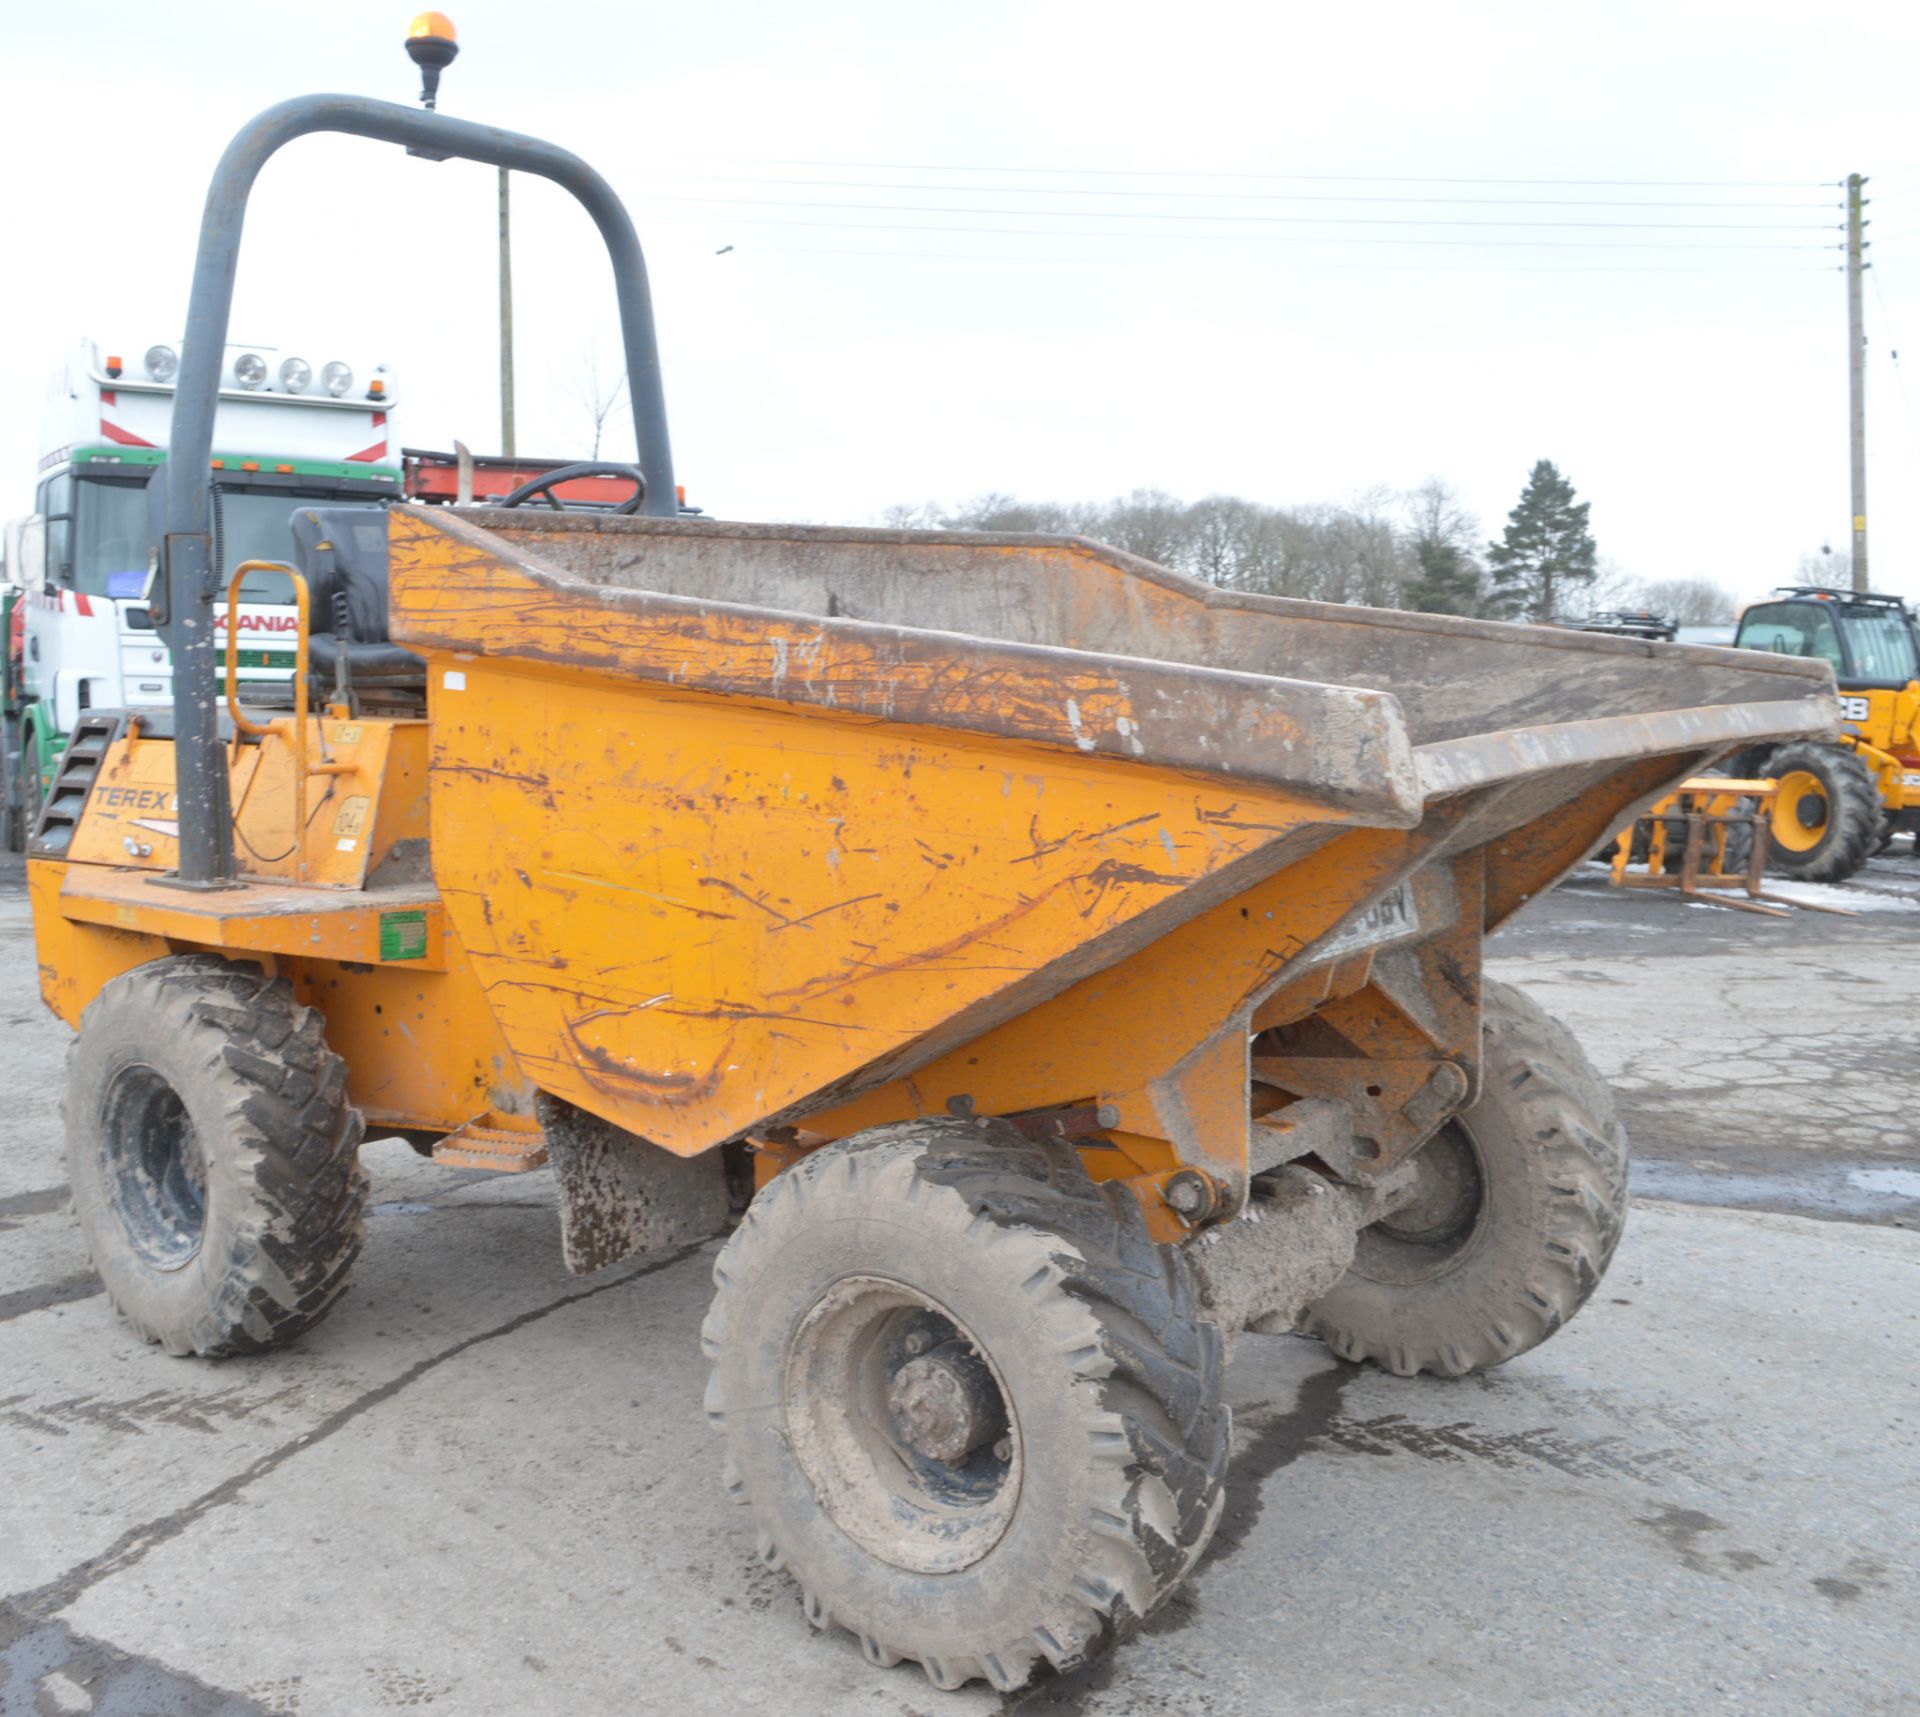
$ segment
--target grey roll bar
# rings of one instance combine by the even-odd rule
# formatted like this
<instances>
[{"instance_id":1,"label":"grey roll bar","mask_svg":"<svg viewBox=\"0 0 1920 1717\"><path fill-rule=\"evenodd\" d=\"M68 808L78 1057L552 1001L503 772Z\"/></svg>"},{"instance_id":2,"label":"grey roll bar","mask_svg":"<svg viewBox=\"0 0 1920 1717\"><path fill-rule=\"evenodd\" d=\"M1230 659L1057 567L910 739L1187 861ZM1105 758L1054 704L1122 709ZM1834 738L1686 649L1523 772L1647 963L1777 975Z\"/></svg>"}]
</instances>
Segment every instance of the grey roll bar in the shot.
<instances>
[{"instance_id":1,"label":"grey roll bar","mask_svg":"<svg viewBox=\"0 0 1920 1717\"><path fill-rule=\"evenodd\" d=\"M607 182L579 157L539 140L431 112L359 97L319 94L284 101L260 113L232 139L215 170L206 201L177 379L166 463L158 477L151 599L157 627L172 652L180 863L173 885L199 889L231 886L235 880L229 792L218 743L214 573L211 554L209 480L214 418L225 354L240 239L250 192L261 168L286 142L316 132L337 132L400 144L428 159L469 159L549 179L572 193L594 219L612 261L647 513L673 517L678 508L655 328L643 254L630 218Z\"/></svg>"}]
</instances>

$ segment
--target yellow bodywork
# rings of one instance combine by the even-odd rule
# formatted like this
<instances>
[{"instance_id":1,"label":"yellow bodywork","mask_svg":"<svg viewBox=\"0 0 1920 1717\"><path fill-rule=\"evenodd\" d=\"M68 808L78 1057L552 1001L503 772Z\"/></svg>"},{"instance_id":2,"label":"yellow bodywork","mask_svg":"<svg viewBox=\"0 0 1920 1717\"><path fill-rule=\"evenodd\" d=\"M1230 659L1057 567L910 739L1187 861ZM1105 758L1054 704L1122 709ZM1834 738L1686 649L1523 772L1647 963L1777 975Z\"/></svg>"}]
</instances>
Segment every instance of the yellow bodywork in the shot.
<instances>
[{"instance_id":1,"label":"yellow bodywork","mask_svg":"<svg viewBox=\"0 0 1920 1717\"><path fill-rule=\"evenodd\" d=\"M1920 681L1899 689L1875 688L1844 693L1842 699L1846 742L1874 776L1885 810L1889 813L1920 809Z\"/></svg>"},{"instance_id":2,"label":"yellow bodywork","mask_svg":"<svg viewBox=\"0 0 1920 1717\"><path fill-rule=\"evenodd\" d=\"M1712 711L1470 735L1423 764L1389 694L1122 655L916 632L651 593L638 521L612 546L642 557L630 587L603 589L447 512L397 507L389 516L391 634L425 661L424 716L352 715L346 707L242 723L226 757L243 887L195 894L168 885L177 852L172 742L125 731L108 747L64 854L29 860L44 993L70 1024L113 975L171 953L205 949L265 964L321 1012L370 1124L446 1136L448 1160L512 1167L538 1160L537 1093L547 1093L683 1156L746 1138L769 1173L809 1146L886 1121L932 1114L1097 1115L1094 1173L1134 1181L1163 1233L1182 1225L1153 1195L1174 1171L1200 1169L1229 1204L1245 1190L1252 1125L1284 1130L1294 1100L1346 1095L1381 1143L1368 1173L1389 1171L1477 1081L1479 940L1699 759L1746 731L1804 731L1816 692L1800 668L1772 669L1761 717ZM1125 566L1045 547L1060 578L1088 564L1081 614L1156 602L1183 624L1195 597ZM528 523L555 563L596 525ZM1393 989L1375 969L1376 950L1413 945ZM1320 1042L1288 1033L1317 1009L1337 1025Z\"/></svg>"}]
</instances>

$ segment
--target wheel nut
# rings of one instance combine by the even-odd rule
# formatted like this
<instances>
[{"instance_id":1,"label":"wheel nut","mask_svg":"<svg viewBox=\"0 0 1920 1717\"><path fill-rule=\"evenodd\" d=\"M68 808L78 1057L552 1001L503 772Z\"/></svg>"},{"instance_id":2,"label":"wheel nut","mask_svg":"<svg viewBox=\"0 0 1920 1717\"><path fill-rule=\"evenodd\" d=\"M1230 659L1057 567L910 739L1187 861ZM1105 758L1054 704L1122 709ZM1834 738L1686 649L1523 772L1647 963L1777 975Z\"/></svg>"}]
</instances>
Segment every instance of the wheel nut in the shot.
<instances>
[{"instance_id":1,"label":"wheel nut","mask_svg":"<svg viewBox=\"0 0 1920 1717\"><path fill-rule=\"evenodd\" d=\"M1201 1219L1212 1210L1214 1203L1213 1187L1209 1179L1198 1171L1184 1170L1174 1175L1165 1183L1163 1195L1169 1206L1189 1221Z\"/></svg>"},{"instance_id":2,"label":"wheel nut","mask_svg":"<svg viewBox=\"0 0 1920 1717\"><path fill-rule=\"evenodd\" d=\"M1013 1449L1011 1437L1003 1437L995 1443L993 1450L994 1457L999 1461L1007 1462L1011 1460Z\"/></svg>"},{"instance_id":3,"label":"wheel nut","mask_svg":"<svg viewBox=\"0 0 1920 1717\"><path fill-rule=\"evenodd\" d=\"M925 1351L929 1344L929 1337L923 1332L915 1331L906 1336L903 1343L904 1350L911 1355L917 1355Z\"/></svg>"}]
</instances>

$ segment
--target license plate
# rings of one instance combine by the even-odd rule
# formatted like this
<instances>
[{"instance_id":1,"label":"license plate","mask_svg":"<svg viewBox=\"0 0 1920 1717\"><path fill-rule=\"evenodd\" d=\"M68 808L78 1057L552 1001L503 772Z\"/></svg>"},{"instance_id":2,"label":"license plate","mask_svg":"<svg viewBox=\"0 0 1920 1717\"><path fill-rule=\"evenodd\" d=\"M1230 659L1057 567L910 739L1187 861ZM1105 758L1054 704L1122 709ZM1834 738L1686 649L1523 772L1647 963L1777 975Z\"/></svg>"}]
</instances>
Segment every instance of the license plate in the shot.
<instances>
[{"instance_id":1,"label":"license plate","mask_svg":"<svg viewBox=\"0 0 1920 1717\"><path fill-rule=\"evenodd\" d=\"M1418 912L1410 882L1398 884L1315 949L1315 960L1343 957L1352 953L1417 934L1420 927Z\"/></svg>"}]
</instances>

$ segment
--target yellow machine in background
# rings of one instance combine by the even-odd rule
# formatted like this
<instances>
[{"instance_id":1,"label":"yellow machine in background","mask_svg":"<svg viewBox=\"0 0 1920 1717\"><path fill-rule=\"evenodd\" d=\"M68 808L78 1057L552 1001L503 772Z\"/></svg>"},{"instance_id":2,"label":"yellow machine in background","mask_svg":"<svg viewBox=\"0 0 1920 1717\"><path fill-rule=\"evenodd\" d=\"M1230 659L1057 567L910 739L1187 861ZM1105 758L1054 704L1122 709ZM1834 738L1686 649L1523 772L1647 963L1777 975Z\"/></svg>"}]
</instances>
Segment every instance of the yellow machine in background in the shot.
<instances>
[{"instance_id":1,"label":"yellow machine in background","mask_svg":"<svg viewBox=\"0 0 1920 1717\"><path fill-rule=\"evenodd\" d=\"M1789 917L1788 907L1852 916L1847 910L1765 890L1762 881L1768 865L1779 785L1773 781L1704 776L1686 781L1678 791L1656 802L1618 836L1610 860L1610 881L1615 888L1672 890L1686 898L1774 917ZM1737 888L1745 898L1730 897Z\"/></svg>"},{"instance_id":2,"label":"yellow machine in background","mask_svg":"<svg viewBox=\"0 0 1920 1717\"><path fill-rule=\"evenodd\" d=\"M1815 881L1842 882L1902 832L1920 837L1920 632L1901 598L1798 586L1742 613L1735 647L1826 661L1836 672L1845 727L1838 740L1746 749L1731 765L1739 773L1772 777L1778 784L1772 823L1774 869Z\"/></svg>"}]
</instances>

